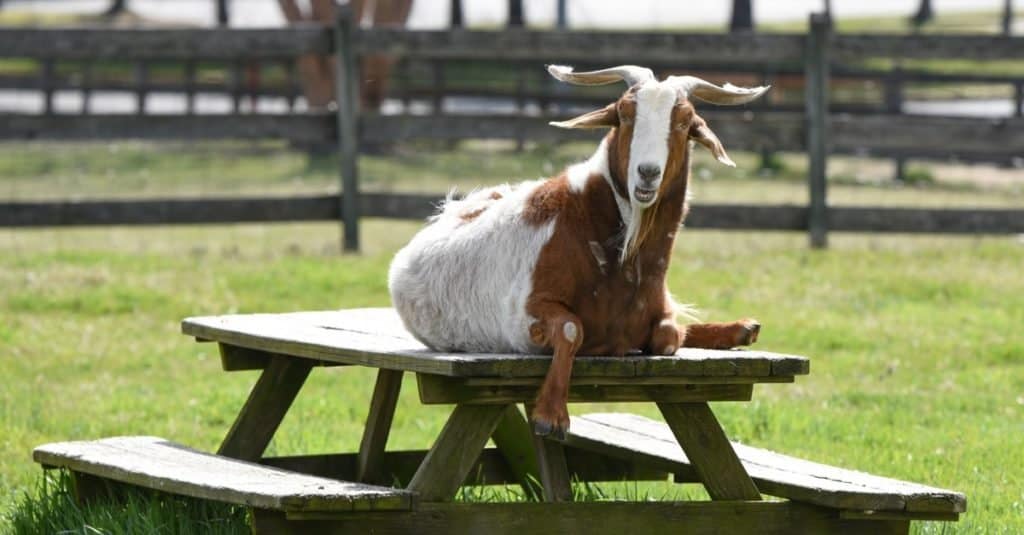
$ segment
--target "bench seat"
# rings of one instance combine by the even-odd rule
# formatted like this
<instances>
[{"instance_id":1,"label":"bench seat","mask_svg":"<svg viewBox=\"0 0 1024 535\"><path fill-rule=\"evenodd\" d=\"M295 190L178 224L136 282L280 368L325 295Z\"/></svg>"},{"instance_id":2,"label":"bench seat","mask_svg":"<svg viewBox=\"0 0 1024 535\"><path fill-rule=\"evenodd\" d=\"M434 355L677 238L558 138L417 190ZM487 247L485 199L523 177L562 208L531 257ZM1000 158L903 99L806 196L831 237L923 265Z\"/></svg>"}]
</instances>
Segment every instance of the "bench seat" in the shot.
<instances>
[{"instance_id":1,"label":"bench seat","mask_svg":"<svg viewBox=\"0 0 1024 535\"><path fill-rule=\"evenodd\" d=\"M157 437L143 436L106 438L98 440L55 443L43 445L33 451L34 460L47 467L64 467L74 472L170 493L258 508L290 512L326 511L412 510L412 493L402 490L311 476L237 460L202 452Z\"/></svg>"},{"instance_id":2,"label":"bench seat","mask_svg":"<svg viewBox=\"0 0 1024 535\"><path fill-rule=\"evenodd\" d=\"M955 520L966 508L966 497L960 493L812 462L737 443L731 443L751 479L762 493L807 503L849 511L893 514L911 518ZM571 418L570 431L563 442L568 446L598 452L609 456L643 463L676 474L676 481L696 481L696 473L667 425L638 415L619 413L596 413Z\"/></svg>"}]
</instances>

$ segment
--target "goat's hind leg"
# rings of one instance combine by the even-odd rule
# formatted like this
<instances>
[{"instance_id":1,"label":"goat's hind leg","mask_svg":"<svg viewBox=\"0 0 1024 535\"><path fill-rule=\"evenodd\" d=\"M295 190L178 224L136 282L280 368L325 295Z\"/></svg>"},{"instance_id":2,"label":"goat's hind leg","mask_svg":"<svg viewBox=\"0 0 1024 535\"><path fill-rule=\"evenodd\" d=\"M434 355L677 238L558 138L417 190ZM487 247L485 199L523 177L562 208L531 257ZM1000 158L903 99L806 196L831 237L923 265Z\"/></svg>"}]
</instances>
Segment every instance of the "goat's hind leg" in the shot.
<instances>
[{"instance_id":1,"label":"goat's hind leg","mask_svg":"<svg viewBox=\"0 0 1024 535\"><path fill-rule=\"evenodd\" d=\"M711 349L728 349L733 347L750 345L757 341L761 326L757 320L749 318L727 323L699 323L678 327L683 335L683 347L689 347Z\"/></svg>"},{"instance_id":2,"label":"goat's hind leg","mask_svg":"<svg viewBox=\"0 0 1024 535\"><path fill-rule=\"evenodd\" d=\"M535 434L563 438L569 426L567 403L570 379L574 358L583 341L583 332L581 320L560 303L543 302L528 306L528 312L538 319L530 328L530 336L534 344L553 350L553 358L547 374L538 394L531 418Z\"/></svg>"}]
</instances>

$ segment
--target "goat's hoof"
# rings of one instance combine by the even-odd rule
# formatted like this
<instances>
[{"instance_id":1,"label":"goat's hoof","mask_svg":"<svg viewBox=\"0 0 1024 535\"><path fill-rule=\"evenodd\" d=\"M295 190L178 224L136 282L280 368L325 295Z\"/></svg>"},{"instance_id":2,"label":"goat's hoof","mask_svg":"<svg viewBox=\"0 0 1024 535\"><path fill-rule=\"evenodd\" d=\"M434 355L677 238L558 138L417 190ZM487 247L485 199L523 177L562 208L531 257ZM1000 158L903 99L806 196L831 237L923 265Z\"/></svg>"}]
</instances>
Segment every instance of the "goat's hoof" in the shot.
<instances>
[{"instance_id":1,"label":"goat's hoof","mask_svg":"<svg viewBox=\"0 0 1024 535\"><path fill-rule=\"evenodd\" d=\"M756 319L745 319L738 322L742 327L739 337L736 345L743 346L751 345L756 342L762 325Z\"/></svg>"},{"instance_id":2,"label":"goat's hoof","mask_svg":"<svg viewBox=\"0 0 1024 535\"><path fill-rule=\"evenodd\" d=\"M532 422L534 434L538 436L547 437L557 440L565 440L567 429L567 423L564 427L558 424L541 420L533 420Z\"/></svg>"}]
</instances>

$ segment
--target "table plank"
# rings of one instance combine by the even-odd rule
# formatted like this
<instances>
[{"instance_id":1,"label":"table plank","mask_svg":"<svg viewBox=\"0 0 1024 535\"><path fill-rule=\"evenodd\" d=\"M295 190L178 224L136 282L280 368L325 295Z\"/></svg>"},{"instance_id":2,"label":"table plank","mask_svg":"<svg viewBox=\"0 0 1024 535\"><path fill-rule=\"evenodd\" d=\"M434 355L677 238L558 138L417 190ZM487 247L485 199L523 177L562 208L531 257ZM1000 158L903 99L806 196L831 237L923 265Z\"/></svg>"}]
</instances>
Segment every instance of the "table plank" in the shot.
<instances>
[{"instance_id":1,"label":"table plank","mask_svg":"<svg viewBox=\"0 0 1024 535\"><path fill-rule=\"evenodd\" d=\"M449 376L519 378L545 376L550 363L550 355L443 353L431 351L410 335L393 309L379 308L273 314L232 315L188 318L181 323L185 334L230 345L322 361ZM752 378L751 382L760 382L756 378L776 378L808 374L810 361L803 357L758 351L721 351L685 348L671 356L632 355L623 357L579 356L574 364L573 377L641 378L662 377L727 378Z\"/></svg>"},{"instance_id":2,"label":"table plank","mask_svg":"<svg viewBox=\"0 0 1024 535\"><path fill-rule=\"evenodd\" d=\"M345 510L409 510L412 506L412 495L406 491L305 475L204 453L157 437L115 437L92 441L65 442L43 445L34 450L33 459L47 466L62 467L101 478L182 495L264 509L303 511Z\"/></svg>"}]
</instances>

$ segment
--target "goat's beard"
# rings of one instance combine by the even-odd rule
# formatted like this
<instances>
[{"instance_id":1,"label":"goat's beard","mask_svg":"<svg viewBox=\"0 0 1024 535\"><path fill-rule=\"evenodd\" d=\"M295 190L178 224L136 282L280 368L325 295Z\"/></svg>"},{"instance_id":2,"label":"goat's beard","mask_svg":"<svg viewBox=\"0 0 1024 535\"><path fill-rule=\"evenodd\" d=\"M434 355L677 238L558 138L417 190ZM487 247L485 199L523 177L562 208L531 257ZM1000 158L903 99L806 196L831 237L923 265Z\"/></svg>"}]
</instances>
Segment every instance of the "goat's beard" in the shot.
<instances>
[{"instance_id":1,"label":"goat's beard","mask_svg":"<svg viewBox=\"0 0 1024 535\"><path fill-rule=\"evenodd\" d=\"M656 200L653 204L646 207L640 206L631 200L631 209L630 220L625 222L623 244L620 256L620 265L625 265L633 260L651 233L660 203Z\"/></svg>"}]
</instances>

